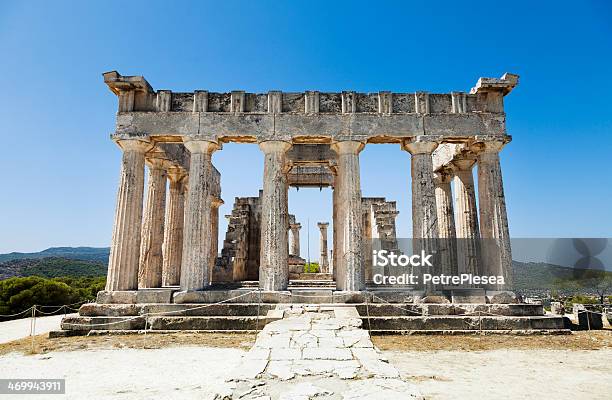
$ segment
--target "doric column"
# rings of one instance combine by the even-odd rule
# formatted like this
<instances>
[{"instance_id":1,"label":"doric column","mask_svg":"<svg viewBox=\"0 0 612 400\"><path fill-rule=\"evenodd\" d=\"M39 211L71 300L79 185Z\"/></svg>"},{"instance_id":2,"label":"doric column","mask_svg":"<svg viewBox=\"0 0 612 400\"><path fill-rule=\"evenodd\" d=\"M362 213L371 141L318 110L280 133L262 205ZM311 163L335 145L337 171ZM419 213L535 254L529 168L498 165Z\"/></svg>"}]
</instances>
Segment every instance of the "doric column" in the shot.
<instances>
[{"instance_id":1,"label":"doric column","mask_svg":"<svg viewBox=\"0 0 612 400\"><path fill-rule=\"evenodd\" d=\"M434 175L435 191L439 236L440 267L440 272L447 275L456 275L458 270L457 265L457 252L453 202L451 188L451 178L450 171L440 171Z\"/></svg>"},{"instance_id":2,"label":"doric column","mask_svg":"<svg viewBox=\"0 0 612 400\"><path fill-rule=\"evenodd\" d=\"M341 240L340 234L342 231L338 213L338 195L339 191L337 185L338 179L337 174L334 178L334 182L335 180L332 196L333 207L332 212L332 224L333 222L332 230L333 240L331 271L333 280L337 283L340 279L338 275L338 254L340 254Z\"/></svg>"},{"instance_id":3,"label":"doric column","mask_svg":"<svg viewBox=\"0 0 612 400\"><path fill-rule=\"evenodd\" d=\"M480 212L480 233L483 240L483 275L503 275L506 286L496 288L501 289L511 288L513 283L512 265L510 241L506 207L499 153L505 143L504 141L483 141L481 145L481 151L478 156L478 193ZM493 251L485 239L494 239L497 246L497 251Z\"/></svg>"},{"instance_id":4,"label":"doric column","mask_svg":"<svg viewBox=\"0 0 612 400\"><path fill-rule=\"evenodd\" d=\"M221 147L216 143L206 140L185 139L185 146L190 152L190 159L189 182L186 198L180 285L182 291L202 290L210 283L209 279L210 275L209 270L212 266L210 265L211 227L212 164L211 159L212 153Z\"/></svg>"},{"instance_id":5,"label":"doric column","mask_svg":"<svg viewBox=\"0 0 612 400\"><path fill-rule=\"evenodd\" d=\"M294 224L290 224L291 237L291 241L290 254L296 256L300 257L300 233L301 225L300 223L296 223Z\"/></svg>"},{"instance_id":6,"label":"doric column","mask_svg":"<svg viewBox=\"0 0 612 400\"><path fill-rule=\"evenodd\" d=\"M413 246L413 251L415 254L424 251L428 254L436 254L436 242L439 234L438 229L437 212L434 181L433 171L432 154L433 150L437 147L438 143L426 138L417 137L415 140L403 143L403 149L411 153L412 204ZM416 271L422 274L434 272L427 267L419 267ZM432 287L426 287L427 291L431 291ZM435 261L432 265L436 265Z\"/></svg>"},{"instance_id":7,"label":"doric column","mask_svg":"<svg viewBox=\"0 0 612 400\"><path fill-rule=\"evenodd\" d=\"M459 273L469 273L477 275L481 275L480 246L480 236L478 224L478 214L476 200L472 167L475 163L475 159L457 159L452 163L456 166L454 181L456 204L456 235L458 239L457 246Z\"/></svg>"},{"instance_id":8,"label":"doric column","mask_svg":"<svg viewBox=\"0 0 612 400\"><path fill-rule=\"evenodd\" d=\"M164 161L159 159L152 159L148 161L149 171L147 197L144 211L141 238L139 272L139 288L158 288L162 286L162 269L163 259L162 250L164 231L164 226L166 195L167 174L164 166Z\"/></svg>"},{"instance_id":9,"label":"doric column","mask_svg":"<svg viewBox=\"0 0 612 400\"><path fill-rule=\"evenodd\" d=\"M143 203L144 181L144 154L151 146L148 140L136 139L125 139L116 141L123 151L119 185L110 253L106 289L110 291L133 290L138 289L138 278L139 252Z\"/></svg>"},{"instance_id":10,"label":"doric column","mask_svg":"<svg viewBox=\"0 0 612 400\"><path fill-rule=\"evenodd\" d=\"M259 280L260 289L270 291L286 290L288 283L288 211L287 207L288 201L288 188L285 168L286 160L286 153L291 147L290 143L282 141L266 141L259 144L260 148L264 153L264 172L263 191L261 203L261 238Z\"/></svg>"},{"instance_id":11,"label":"doric column","mask_svg":"<svg viewBox=\"0 0 612 400\"><path fill-rule=\"evenodd\" d=\"M328 256L327 233L327 229L330 223L322 223L320 222L317 224L320 230L320 272L327 273L329 267Z\"/></svg>"},{"instance_id":12,"label":"doric column","mask_svg":"<svg viewBox=\"0 0 612 400\"><path fill-rule=\"evenodd\" d=\"M358 141L342 141L332 144L332 148L337 154L337 184L334 191L337 191L336 210L337 216L340 223L338 233L341 237L336 257L338 262L334 267L338 270L336 276L338 289L346 291L358 291L365 288L365 271L362 250L363 243L362 216L359 161L359 153L365 145Z\"/></svg>"},{"instance_id":13,"label":"doric column","mask_svg":"<svg viewBox=\"0 0 612 400\"><path fill-rule=\"evenodd\" d=\"M209 273L210 279L212 282L212 274L218 255L219 226L219 207L224 203L222 199L218 198L213 198L211 202L211 214L210 253L210 268Z\"/></svg>"},{"instance_id":14,"label":"doric column","mask_svg":"<svg viewBox=\"0 0 612 400\"><path fill-rule=\"evenodd\" d=\"M184 216L185 191L187 176L182 170L175 169L168 172L169 184L169 194L166 209L166 214L163 253L162 286L178 286L180 283L180 276L183 240Z\"/></svg>"}]
</instances>

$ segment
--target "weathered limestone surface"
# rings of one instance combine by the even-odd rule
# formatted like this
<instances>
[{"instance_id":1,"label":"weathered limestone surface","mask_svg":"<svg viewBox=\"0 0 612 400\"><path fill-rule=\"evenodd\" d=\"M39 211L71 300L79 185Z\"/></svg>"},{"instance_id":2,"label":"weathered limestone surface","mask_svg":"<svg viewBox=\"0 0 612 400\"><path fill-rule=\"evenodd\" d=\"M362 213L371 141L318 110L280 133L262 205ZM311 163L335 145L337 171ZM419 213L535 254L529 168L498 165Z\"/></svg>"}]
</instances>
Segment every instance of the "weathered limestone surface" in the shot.
<instances>
[{"instance_id":1,"label":"weathered limestone surface","mask_svg":"<svg viewBox=\"0 0 612 400\"><path fill-rule=\"evenodd\" d=\"M365 273L362 249L362 220L361 197L359 162L359 153L364 147L363 143L355 141L344 141L333 144L332 148L338 155L338 160L336 184L337 196L337 214L340 225L338 233L342 238L338 250L337 259L338 263L336 267L338 271L336 275L337 286L339 290L348 291L355 291L362 290L365 286Z\"/></svg>"},{"instance_id":2,"label":"weathered limestone surface","mask_svg":"<svg viewBox=\"0 0 612 400\"><path fill-rule=\"evenodd\" d=\"M140 251L139 278L139 288L154 288L161 287L162 283L162 272L163 258L162 249L164 233L164 222L165 216L167 175L163 161L158 159L151 159L149 162L149 173L147 197L143 220L142 229Z\"/></svg>"},{"instance_id":3,"label":"weathered limestone surface","mask_svg":"<svg viewBox=\"0 0 612 400\"><path fill-rule=\"evenodd\" d=\"M454 181L457 219L456 224L458 256L458 272L463 273L480 274L482 270L480 255L480 234L478 224L478 215L475 192L472 168L475 160L471 159L458 159L453 162L456 167Z\"/></svg>"},{"instance_id":4,"label":"weathered limestone surface","mask_svg":"<svg viewBox=\"0 0 612 400\"><path fill-rule=\"evenodd\" d=\"M496 249L484 243L483 256L483 273L487 275L503 275L505 280L505 286L498 289L511 288L513 279L512 273L510 240L505 199L499 155L499 151L505 145L505 141L490 141L486 140L482 142L482 150L478 157L478 177L480 217L480 233L482 239L495 239Z\"/></svg>"},{"instance_id":5,"label":"weathered limestone surface","mask_svg":"<svg viewBox=\"0 0 612 400\"><path fill-rule=\"evenodd\" d=\"M432 154L433 150L437 147L438 143L427 138L417 138L417 139L403 143L403 149L411 153L412 201L413 247L413 252L417 253L423 250L428 254L436 254L436 241L439 235L435 192L433 171ZM429 267L419 267L419 273L430 273Z\"/></svg>"},{"instance_id":6,"label":"weathered limestone surface","mask_svg":"<svg viewBox=\"0 0 612 400\"><path fill-rule=\"evenodd\" d=\"M180 286L182 291L201 290L209 284L210 252L211 213L213 170L210 155L220 147L217 143L204 140L186 140L185 145L191 153L189 183L185 207L185 215Z\"/></svg>"},{"instance_id":7,"label":"weathered limestone surface","mask_svg":"<svg viewBox=\"0 0 612 400\"><path fill-rule=\"evenodd\" d=\"M184 216L185 190L187 179L185 173L179 170L172 170L168 172L169 188L169 192L166 210L165 231L164 235L163 254L162 281L162 286L178 286L180 283L180 274L182 254L183 238Z\"/></svg>"},{"instance_id":8,"label":"weathered limestone surface","mask_svg":"<svg viewBox=\"0 0 612 400\"><path fill-rule=\"evenodd\" d=\"M372 344L368 332L361 328L361 321L356 310L352 307L334 308L325 312L315 306L295 306L275 310L283 319L267 324L246 356L239 368L232 372L231 377L218 394L234 399L242 398L265 399L276 398L289 400L324 398L365 399L418 399L422 397L412 384L402 379L398 371Z\"/></svg>"},{"instance_id":9,"label":"weathered limestone surface","mask_svg":"<svg viewBox=\"0 0 612 400\"><path fill-rule=\"evenodd\" d=\"M148 140L141 139L123 140L117 141L123 152L119 186L117 198L115 218L109 260L109 264L106 290L132 290L138 288L138 271L140 238L142 217L144 186L144 169L145 153L151 146Z\"/></svg>"},{"instance_id":10,"label":"weathered limestone surface","mask_svg":"<svg viewBox=\"0 0 612 400\"><path fill-rule=\"evenodd\" d=\"M265 141L259 145L264 154L264 174L261 221L261 253L259 279L260 288L264 290L283 290L287 288L288 282L288 193L287 178L285 169L286 153L291 147L290 143L279 141Z\"/></svg>"},{"instance_id":11,"label":"weathered limestone surface","mask_svg":"<svg viewBox=\"0 0 612 400\"><path fill-rule=\"evenodd\" d=\"M434 178L435 180L435 194L439 234L440 268L440 272L447 275L457 275L457 251L454 215L452 193L450 184L451 180L450 174L443 171L439 171Z\"/></svg>"},{"instance_id":12,"label":"weathered limestone surface","mask_svg":"<svg viewBox=\"0 0 612 400\"><path fill-rule=\"evenodd\" d=\"M320 222L316 225L318 225L320 232L320 272L327 273L329 268L328 256L327 235L327 229L330 223L324 223Z\"/></svg>"}]
</instances>

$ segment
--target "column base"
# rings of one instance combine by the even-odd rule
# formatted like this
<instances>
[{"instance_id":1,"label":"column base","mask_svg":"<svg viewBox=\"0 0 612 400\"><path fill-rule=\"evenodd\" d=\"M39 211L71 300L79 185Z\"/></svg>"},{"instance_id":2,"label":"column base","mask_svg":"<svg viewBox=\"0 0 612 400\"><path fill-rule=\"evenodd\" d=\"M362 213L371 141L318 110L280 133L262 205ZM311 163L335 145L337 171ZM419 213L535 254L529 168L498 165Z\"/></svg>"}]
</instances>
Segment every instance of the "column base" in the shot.
<instances>
[{"instance_id":1,"label":"column base","mask_svg":"<svg viewBox=\"0 0 612 400\"><path fill-rule=\"evenodd\" d=\"M96 303L101 304L130 304L149 303L168 304L172 303L172 294L178 289L166 288L153 288L149 289L144 289L124 291L101 291L97 293Z\"/></svg>"}]
</instances>

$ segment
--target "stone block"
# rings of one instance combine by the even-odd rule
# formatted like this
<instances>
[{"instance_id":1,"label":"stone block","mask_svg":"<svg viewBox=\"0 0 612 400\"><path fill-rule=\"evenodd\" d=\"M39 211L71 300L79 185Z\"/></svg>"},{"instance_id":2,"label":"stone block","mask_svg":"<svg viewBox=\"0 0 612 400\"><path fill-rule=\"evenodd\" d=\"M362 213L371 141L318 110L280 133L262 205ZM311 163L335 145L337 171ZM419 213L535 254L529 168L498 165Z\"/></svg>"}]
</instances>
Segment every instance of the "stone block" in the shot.
<instances>
[{"instance_id":1,"label":"stone block","mask_svg":"<svg viewBox=\"0 0 612 400\"><path fill-rule=\"evenodd\" d=\"M584 305L580 304L575 304L573 309L575 320L578 321L578 329L583 330L598 330L603 329L603 323L602 314L594 310L587 309Z\"/></svg>"},{"instance_id":2,"label":"stone block","mask_svg":"<svg viewBox=\"0 0 612 400\"><path fill-rule=\"evenodd\" d=\"M478 288L466 288L464 289L452 289L451 294L452 304L486 304L485 290Z\"/></svg>"},{"instance_id":3,"label":"stone block","mask_svg":"<svg viewBox=\"0 0 612 400\"><path fill-rule=\"evenodd\" d=\"M560 302L551 302L551 313L554 315L565 315L565 309L564 305Z\"/></svg>"},{"instance_id":4,"label":"stone block","mask_svg":"<svg viewBox=\"0 0 612 400\"><path fill-rule=\"evenodd\" d=\"M162 288L158 289L142 289L130 291L102 291L98 292L96 302L100 304L130 304L151 303L168 304L172 303L172 294L177 289L169 289Z\"/></svg>"},{"instance_id":5,"label":"stone block","mask_svg":"<svg viewBox=\"0 0 612 400\"><path fill-rule=\"evenodd\" d=\"M522 302L522 298L517 294L511 291L493 291L487 290L486 293L487 302L493 304L517 304Z\"/></svg>"}]
</instances>

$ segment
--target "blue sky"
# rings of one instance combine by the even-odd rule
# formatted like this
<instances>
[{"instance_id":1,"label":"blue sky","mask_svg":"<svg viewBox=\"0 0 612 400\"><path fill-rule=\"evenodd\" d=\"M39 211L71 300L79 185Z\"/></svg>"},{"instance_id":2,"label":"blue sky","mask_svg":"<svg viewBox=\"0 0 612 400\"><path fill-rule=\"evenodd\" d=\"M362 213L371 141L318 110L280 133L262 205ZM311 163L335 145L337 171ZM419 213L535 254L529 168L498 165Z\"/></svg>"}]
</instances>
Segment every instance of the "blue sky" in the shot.
<instances>
[{"instance_id":1,"label":"blue sky","mask_svg":"<svg viewBox=\"0 0 612 400\"><path fill-rule=\"evenodd\" d=\"M520 86L506 98L507 126L514 139L501 153L511 233L513 237L612 237L612 79L612 9L608 2L484 2L480 3L386 2L255 2L122 2L32 1L0 3L0 131L3 147L0 164L4 177L0 200L0 252L41 250L50 246L107 246L110 241L121 151L108 139L113 127L116 99L102 82L101 72L117 69L123 75L144 75L155 89L231 91L377 90L445 92L470 89L480 75L497 77L508 71L522 75ZM399 203L398 234L410 236L410 157L396 145L368 145L361 155L362 188L364 196L384 196ZM255 195L262 183L262 156L257 146L232 144L215 154L213 161L222 174L223 206L220 213L229 214L235 196ZM311 219L311 257L318 252L317 220L331 220L331 190L290 190L290 209L304 225ZM305 253L307 232L303 227L302 238Z\"/></svg>"}]
</instances>

